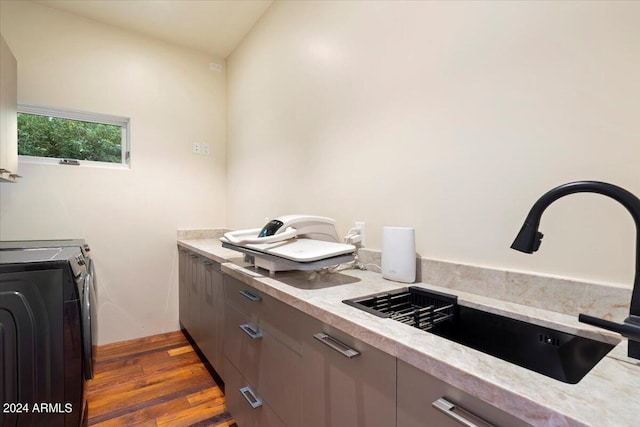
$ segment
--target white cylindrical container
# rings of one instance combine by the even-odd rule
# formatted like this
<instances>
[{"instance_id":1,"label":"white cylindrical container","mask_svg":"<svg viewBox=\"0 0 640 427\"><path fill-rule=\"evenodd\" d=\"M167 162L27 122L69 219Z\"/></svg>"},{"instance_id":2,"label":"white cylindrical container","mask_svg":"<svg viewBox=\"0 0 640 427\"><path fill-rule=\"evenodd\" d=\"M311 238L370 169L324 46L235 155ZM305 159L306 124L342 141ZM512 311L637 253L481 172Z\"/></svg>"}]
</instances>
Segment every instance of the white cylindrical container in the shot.
<instances>
[{"instance_id":1,"label":"white cylindrical container","mask_svg":"<svg viewBox=\"0 0 640 427\"><path fill-rule=\"evenodd\" d=\"M407 283L414 283L416 276L415 229L404 227L383 227L382 240L382 276L386 279Z\"/></svg>"}]
</instances>

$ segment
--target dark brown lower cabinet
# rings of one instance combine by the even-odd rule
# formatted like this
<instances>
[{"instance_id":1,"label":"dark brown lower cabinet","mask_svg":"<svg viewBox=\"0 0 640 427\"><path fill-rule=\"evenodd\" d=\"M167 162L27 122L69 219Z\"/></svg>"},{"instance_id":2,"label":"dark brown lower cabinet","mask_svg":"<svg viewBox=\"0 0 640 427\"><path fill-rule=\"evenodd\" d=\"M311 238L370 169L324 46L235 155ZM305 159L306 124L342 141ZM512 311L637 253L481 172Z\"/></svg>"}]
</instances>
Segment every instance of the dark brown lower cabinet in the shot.
<instances>
[{"instance_id":1,"label":"dark brown lower cabinet","mask_svg":"<svg viewBox=\"0 0 640 427\"><path fill-rule=\"evenodd\" d=\"M179 246L179 319L181 328L185 329L220 377L224 380L223 348L224 318L224 307L223 276L220 263L209 259Z\"/></svg>"},{"instance_id":2,"label":"dark brown lower cabinet","mask_svg":"<svg viewBox=\"0 0 640 427\"><path fill-rule=\"evenodd\" d=\"M220 377L224 379L223 352L223 345L224 325L225 315L224 310L223 275L220 269L220 263L203 258L198 260L198 279L200 292L197 304L200 311L199 316L200 323L199 334L199 346L211 365L213 366Z\"/></svg>"}]
</instances>

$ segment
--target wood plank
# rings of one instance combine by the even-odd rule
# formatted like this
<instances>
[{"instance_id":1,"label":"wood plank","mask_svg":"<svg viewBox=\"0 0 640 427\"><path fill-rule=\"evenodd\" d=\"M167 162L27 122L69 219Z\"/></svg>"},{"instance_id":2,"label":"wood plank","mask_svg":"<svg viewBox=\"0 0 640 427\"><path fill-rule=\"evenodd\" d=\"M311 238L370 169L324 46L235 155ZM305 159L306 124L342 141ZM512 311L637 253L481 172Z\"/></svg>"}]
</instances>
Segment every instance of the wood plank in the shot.
<instances>
[{"instance_id":1,"label":"wood plank","mask_svg":"<svg viewBox=\"0 0 640 427\"><path fill-rule=\"evenodd\" d=\"M186 427L203 420L221 416L221 415L228 414L224 418L224 420L232 418L226 411L226 408L223 397L220 397L211 401L205 402L181 411L174 412L158 418L156 420L158 427Z\"/></svg>"},{"instance_id":2,"label":"wood plank","mask_svg":"<svg viewBox=\"0 0 640 427\"><path fill-rule=\"evenodd\" d=\"M190 395L186 398L191 405L197 405L206 401L216 399L224 396L221 390L217 387L215 388L209 388Z\"/></svg>"},{"instance_id":3,"label":"wood plank","mask_svg":"<svg viewBox=\"0 0 640 427\"><path fill-rule=\"evenodd\" d=\"M98 347L95 378L88 383L89 425L104 427L129 425L144 426L235 426L234 420L226 410L223 393L212 378L183 334L179 331Z\"/></svg>"},{"instance_id":4,"label":"wood plank","mask_svg":"<svg viewBox=\"0 0 640 427\"><path fill-rule=\"evenodd\" d=\"M146 375L174 370L178 368L186 367L190 365L195 365L202 364L197 354L193 350L192 352L180 354L179 355L162 358L153 359L147 358L144 359L142 368Z\"/></svg>"},{"instance_id":5,"label":"wood plank","mask_svg":"<svg viewBox=\"0 0 640 427\"><path fill-rule=\"evenodd\" d=\"M103 427L136 425L152 421L154 427L158 427L156 418L164 416L167 414L187 410L191 407L183 395L174 399L170 399L163 402L157 402L153 405L147 406L141 406L134 410L124 409L120 411L116 411L92 418L95 424L89 423L92 425Z\"/></svg>"},{"instance_id":6,"label":"wood plank","mask_svg":"<svg viewBox=\"0 0 640 427\"><path fill-rule=\"evenodd\" d=\"M168 352L170 356L174 356L190 352L194 352L193 346L187 345L186 346L175 348L168 351Z\"/></svg>"},{"instance_id":7,"label":"wood plank","mask_svg":"<svg viewBox=\"0 0 640 427\"><path fill-rule=\"evenodd\" d=\"M163 372L169 372L186 366L201 364L200 360L195 352L181 354L175 357L171 357L164 353L157 355L148 355L142 358L134 358L128 361L126 365L121 362L107 365L107 371L97 371L91 388L93 392L98 392L106 388L113 388L119 384L135 382L137 380L143 380L148 379L153 374L157 375Z\"/></svg>"},{"instance_id":8,"label":"wood plank","mask_svg":"<svg viewBox=\"0 0 640 427\"><path fill-rule=\"evenodd\" d=\"M113 363L98 365L97 363L94 369L94 377L91 383L94 387L101 383L108 384L118 378L129 378L135 375L139 375L143 374L143 366L140 364L138 359L131 359L129 360L121 360Z\"/></svg>"},{"instance_id":9,"label":"wood plank","mask_svg":"<svg viewBox=\"0 0 640 427\"><path fill-rule=\"evenodd\" d=\"M163 372L136 379L126 383L118 384L113 387L96 392L91 396L94 400L89 402L89 409L99 413L122 407L124 405L130 405L142 401L151 401L169 393L173 394L196 388L216 387L215 383L204 366L191 365L168 372Z\"/></svg>"},{"instance_id":10,"label":"wood plank","mask_svg":"<svg viewBox=\"0 0 640 427\"><path fill-rule=\"evenodd\" d=\"M124 356L128 357L135 354L159 349L159 348L183 345L188 342L181 331L166 333L129 341L114 343L98 347L97 352L97 357L101 360L108 360Z\"/></svg>"}]
</instances>

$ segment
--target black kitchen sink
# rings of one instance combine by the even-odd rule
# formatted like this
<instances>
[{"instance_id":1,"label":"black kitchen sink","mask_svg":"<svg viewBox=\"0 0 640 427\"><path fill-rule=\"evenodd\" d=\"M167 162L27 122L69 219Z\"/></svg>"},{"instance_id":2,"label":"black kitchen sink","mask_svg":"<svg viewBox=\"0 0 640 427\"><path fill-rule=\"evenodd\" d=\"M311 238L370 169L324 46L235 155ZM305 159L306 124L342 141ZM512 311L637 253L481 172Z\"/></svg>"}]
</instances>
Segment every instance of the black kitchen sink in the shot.
<instances>
[{"instance_id":1,"label":"black kitchen sink","mask_svg":"<svg viewBox=\"0 0 640 427\"><path fill-rule=\"evenodd\" d=\"M533 324L469 307L458 305L456 296L414 287L410 287L396 291L343 301L345 303L381 317L393 319L536 372L566 383L574 384L580 381L607 353L613 349L614 345Z\"/></svg>"}]
</instances>

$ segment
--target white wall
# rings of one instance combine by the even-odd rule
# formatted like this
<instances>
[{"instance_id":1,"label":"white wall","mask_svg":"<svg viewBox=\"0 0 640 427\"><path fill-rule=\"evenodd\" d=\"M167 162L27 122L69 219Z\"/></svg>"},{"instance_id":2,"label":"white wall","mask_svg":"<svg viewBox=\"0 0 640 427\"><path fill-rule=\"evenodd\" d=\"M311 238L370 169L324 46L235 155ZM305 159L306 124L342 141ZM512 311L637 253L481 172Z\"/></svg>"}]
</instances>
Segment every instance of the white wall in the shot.
<instances>
[{"instance_id":1,"label":"white wall","mask_svg":"<svg viewBox=\"0 0 640 427\"><path fill-rule=\"evenodd\" d=\"M178 329L178 315L176 229L181 228L219 227L225 225L225 74L209 70L209 62L221 60L195 51L187 50L29 2L3 2L1 6L1 30L18 61L19 102L131 117L131 169L124 170L48 165L20 164L20 174L24 176L19 184L1 184L0 231L2 240L62 238L85 238L90 243L97 264L99 289L99 343L103 344ZM191 142L210 143L211 156L191 154Z\"/></svg>"},{"instance_id":2,"label":"white wall","mask_svg":"<svg viewBox=\"0 0 640 427\"><path fill-rule=\"evenodd\" d=\"M630 215L613 200L597 195L571 195L548 208L540 228L546 234L541 251L531 256L508 249L533 202L548 189L569 181L586 179L613 182L640 196L640 2L347 2L307 2L276 2L228 59L227 79L227 226L241 228L262 225L265 217L288 213L310 213L335 217L343 234L355 220L366 221L368 246L380 249L382 225L416 226L418 251L423 257L570 277L629 286L633 280L635 227Z\"/></svg>"},{"instance_id":3,"label":"white wall","mask_svg":"<svg viewBox=\"0 0 640 427\"><path fill-rule=\"evenodd\" d=\"M634 227L629 215L613 201L597 195L573 195L551 206L543 218L544 245L536 255L526 256L508 249L530 206L546 189L575 179L596 179L616 183L640 196L640 53L639 2L276 2L229 59L227 77L208 69L213 58L28 2L0 2L0 29L19 62L19 101L132 117L132 169L122 170L20 164L21 183L0 185L0 236L1 240L83 237L91 243L99 271L101 344L177 329L176 229L227 226L239 228L260 226L268 215L305 212L336 217L342 233L356 220L367 221L368 247L379 248L382 225L415 226L420 254L424 257L567 276L628 286L633 277ZM213 148L210 158L189 153L192 141L209 142ZM225 129L225 96L229 118Z\"/></svg>"}]
</instances>

